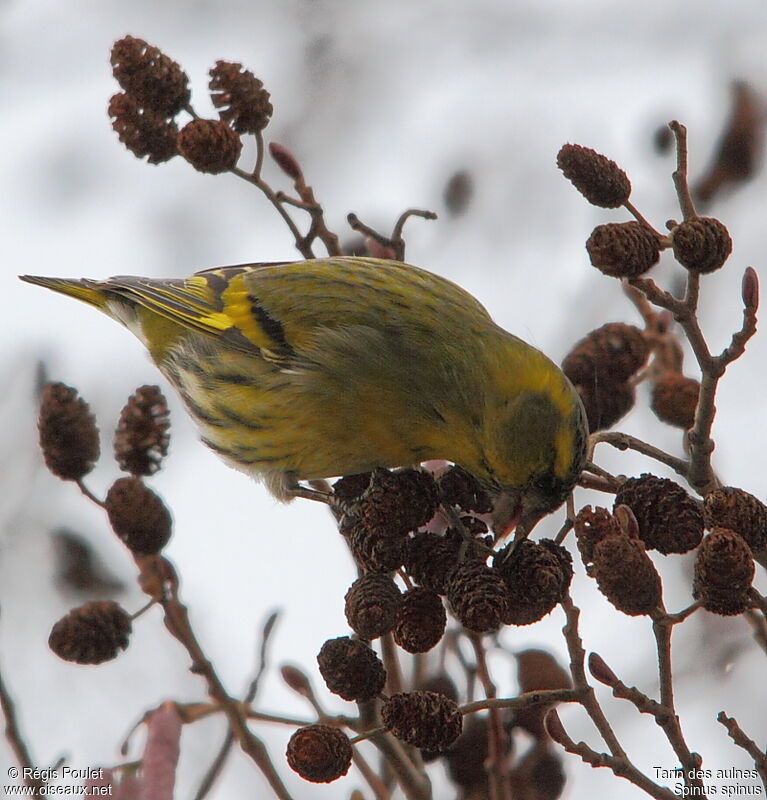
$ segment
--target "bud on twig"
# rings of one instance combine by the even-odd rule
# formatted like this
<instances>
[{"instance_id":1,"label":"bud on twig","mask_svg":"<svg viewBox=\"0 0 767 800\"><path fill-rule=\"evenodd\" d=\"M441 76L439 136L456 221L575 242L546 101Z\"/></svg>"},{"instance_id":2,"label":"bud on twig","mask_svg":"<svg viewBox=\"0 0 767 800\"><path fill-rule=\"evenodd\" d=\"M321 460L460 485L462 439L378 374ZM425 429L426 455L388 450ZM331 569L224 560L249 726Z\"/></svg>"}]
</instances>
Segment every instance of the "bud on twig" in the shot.
<instances>
[{"instance_id":1,"label":"bud on twig","mask_svg":"<svg viewBox=\"0 0 767 800\"><path fill-rule=\"evenodd\" d=\"M546 716L544 721L546 730L550 737L562 746L571 746L572 740L566 732L557 712L555 709L551 709Z\"/></svg>"},{"instance_id":2,"label":"bud on twig","mask_svg":"<svg viewBox=\"0 0 767 800\"><path fill-rule=\"evenodd\" d=\"M308 676L299 668L292 665L284 665L279 669L283 680L294 692L302 696L307 697L312 696L312 691Z\"/></svg>"},{"instance_id":3,"label":"bud on twig","mask_svg":"<svg viewBox=\"0 0 767 800\"><path fill-rule=\"evenodd\" d=\"M620 680L606 663L600 655L595 652L591 652L588 657L588 667L591 674L595 679L603 684L612 688L619 684Z\"/></svg>"},{"instance_id":4,"label":"bud on twig","mask_svg":"<svg viewBox=\"0 0 767 800\"><path fill-rule=\"evenodd\" d=\"M742 281L742 286L741 290L743 303L747 311L756 312L759 302L759 282L757 273L752 267L748 267L745 271Z\"/></svg>"},{"instance_id":5,"label":"bud on twig","mask_svg":"<svg viewBox=\"0 0 767 800\"><path fill-rule=\"evenodd\" d=\"M176 770L180 754L180 741L182 729L182 720L175 703L167 701L150 714L146 720L147 728L147 738L141 761L141 771L140 780L141 786L140 797L161 800L174 797Z\"/></svg>"},{"instance_id":6,"label":"bud on twig","mask_svg":"<svg viewBox=\"0 0 767 800\"><path fill-rule=\"evenodd\" d=\"M284 146L276 142L270 142L268 146L270 155L283 172L294 181L304 180L301 168L296 158L290 150Z\"/></svg>"}]
</instances>

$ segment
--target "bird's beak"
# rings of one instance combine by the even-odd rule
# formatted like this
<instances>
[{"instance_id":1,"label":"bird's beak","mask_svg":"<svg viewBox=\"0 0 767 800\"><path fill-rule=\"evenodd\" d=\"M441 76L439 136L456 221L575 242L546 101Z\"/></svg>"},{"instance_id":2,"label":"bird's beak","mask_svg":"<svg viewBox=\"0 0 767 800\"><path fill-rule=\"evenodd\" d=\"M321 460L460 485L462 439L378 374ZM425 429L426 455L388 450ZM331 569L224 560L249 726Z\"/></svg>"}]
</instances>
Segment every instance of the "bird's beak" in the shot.
<instances>
[{"instance_id":1,"label":"bird's beak","mask_svg":"<svg viewBox=\"0 0 767 800\"><path fill-rule=\"evenodd\" d=\"M517 525L522 513L522 504L520 494L516 492L505 491L497 495L491 517L491 526L497 541L505 538Z\"/></svg>"},{"instance_id":2,"label":"bird's beak","mask_svg":"<svg viewBox=\"0 0 767 800\"><path fill-rule=\"evenodd\" d=\"M537 523L550 512L534 508L523 509L517 520L515 531L515 541L527 538Z\"/></svg>"},{"instance_id":3,"label":"bird's beak","mask_svg":"<svg viewBox=\"0 0 767 800\"><path fill-rule=\"evenodd\" d=\"M514 541L526 538L535 526L548 513L537 508L525 508L522 498L518 492L504 491L497 496L492 514L491 526L497 540L503 539L510 534L513 529L515 532Z\"/></svg>"}]
</instances>

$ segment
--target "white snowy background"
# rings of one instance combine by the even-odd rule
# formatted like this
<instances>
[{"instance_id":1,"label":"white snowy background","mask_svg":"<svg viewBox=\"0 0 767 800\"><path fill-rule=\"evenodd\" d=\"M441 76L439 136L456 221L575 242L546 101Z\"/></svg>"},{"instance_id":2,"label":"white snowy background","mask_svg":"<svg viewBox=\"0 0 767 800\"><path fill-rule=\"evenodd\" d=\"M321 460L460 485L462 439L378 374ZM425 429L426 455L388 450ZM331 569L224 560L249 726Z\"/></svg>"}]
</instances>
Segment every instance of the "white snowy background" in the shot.
<instances>
[{"instance_id":1,"label":"white snowy background","mask_svg":"<svg viewBox=\"0 0 767 800\"><path fill-rule=\"evenodd\" d=\"M18 273L100 278L115 274L180 276L215 265L297 257L288 231L258 192L232 176L201 176L179 158L159 167L146 166L122 148L110 127L105 105L116 89L108 63L110 44L126 32L144 38L181 63L191 78L196 109L208 116L207 71L217 58L240 61L266 83L276 110L266 135L297 153L333 227L343 231L348 210L385 231L407 206L439 211L438 222L414 220L407 225L408 259L459 282L484 302L499 323L559 360L582 334L610 320L639 321L617 284L590 268L583 243L594 225L626 216L589 207L555 168L556 151L567 141L589 145L617 160L632 178L635 204L658 226L678 214L670 178L673 160L652 150L656 127L676 117L689 126L693 173L703 171L728 110L730 80L740 77L767 94L767 9L761 0L620 3L608 0L574 3L519 0L345 2L326 0L164 0L4 0L0 5L0 220L2 349L0 353L0 669L18 705L19 720L37 763L48 766L64 755L73 767L117 764L121 740L143 712L168 698L191 702L205 697L202 681L188 673L186 655L164 630L157 609L137 621L129 650L109 664L91 669L61 662L45 644L52 622L88 597L60 589L51 532L64 526L89 539L98 555L127 588L115 597L132 612L143 604L129 556L109 532L103 513L43 468L36 442L35 388L40 361L48 377L80 388L101 423L104 456L87 483L102 495L118 473L110 459L112 422L136 385L162 381L137 342L105 316L15 279ZM346 634L342 596L354 576L351 561L326 511L306 501L280 506L261 487L223 465L202 446L167 386L172 409L172 450L163 470L150 482L174 510L175 531L166 553L177 566L196 630L231 694L243 693L253 673L260 627L271 610L282 609L257 707L312 719L310 709L283 686L277 668L283 662L303 665L324 697L314 658L324 639ZM714 719L724 708L762 745L765 741L764 658L741 619L721 621L701 612L674 633L676 688L683 730L708 769L750 766ZM718 402L716 467L727 482L765 497L764 447L765 342L759 335L723 380ZM765 274L765 178L760 176L710 209L729 226L736 246L727 267L704 281L701 314L714 351L724 346L740 323L739 279L749 263ZM654 646L649 624L617 613L582 576L573 583L586 648L600 653L625 682L656 694ZM636 764L648 772L677 763L657 727L599 689L615 731ZM223 720L213 718L184 729L176 797L191 798L223 735ZM567 756L567 797L640 798L639 789ZM346 798L362 780L356 773L329 787L304 784L282 761L289 728L259 725L295 798ZM235 751L212 797L271 796L255 766ZM536 625L503 632L509 650L543 646L564 658L560 610ZM638 407L618 426L679 454L682 436L650 415L644 388ZM458 168L471 172L476 192L466 215L453 219L444 211L444 182ZM690 558L676 556L662 564L670 610L689 603ZM601 449L597 461L617 473L667 472L645 459ZM561 716L572 736L602 748L596 732L578 708L562 708ZM503 654L492 659L500 692L515 692L513 660ZM655 276L667 285L680 274L666 255ZM12 752L0 740L0 784L5 783ZM435 765L436 798L453 796ZM347 704L328 696L328 708L349 712ZM140 755L143 733L138 733L128 757ZM580 491L578 505L600 499ZM278 185L281 175L270 165L266 174Z\"/></svg>"}]
</instances>

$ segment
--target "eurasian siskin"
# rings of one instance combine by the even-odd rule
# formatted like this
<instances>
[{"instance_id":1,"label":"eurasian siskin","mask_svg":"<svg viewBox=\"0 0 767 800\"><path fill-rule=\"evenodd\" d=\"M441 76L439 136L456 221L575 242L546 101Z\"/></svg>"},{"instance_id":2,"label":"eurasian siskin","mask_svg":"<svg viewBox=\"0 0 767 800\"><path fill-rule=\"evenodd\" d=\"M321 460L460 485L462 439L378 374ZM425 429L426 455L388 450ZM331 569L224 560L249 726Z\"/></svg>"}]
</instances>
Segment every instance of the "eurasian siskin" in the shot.
<instances>
[{"instance_id":1,"label":"eurasian siskin","mask_svg":"<svg viewBox=\"0 0 767 800\"><path fill-rule=\"evenodd\" d=\"M102 281L23 276L26 280L90 303L129 329L145 344L158 367L177 390L200 429L204 442L233 466L262 479L277 498L289 499L298 482L444 458L459 464L481 481L495 499L494 526L500 533L515 523L522 536L544 515L562 504L574 485L585 461L587 426L579 395L559 368L542 353L496 325L480 302L452 282L411 265L381 259L340 257L288 263L258 264L211 269L180 280L117 277Z\"/></svg>"}]
</instances>

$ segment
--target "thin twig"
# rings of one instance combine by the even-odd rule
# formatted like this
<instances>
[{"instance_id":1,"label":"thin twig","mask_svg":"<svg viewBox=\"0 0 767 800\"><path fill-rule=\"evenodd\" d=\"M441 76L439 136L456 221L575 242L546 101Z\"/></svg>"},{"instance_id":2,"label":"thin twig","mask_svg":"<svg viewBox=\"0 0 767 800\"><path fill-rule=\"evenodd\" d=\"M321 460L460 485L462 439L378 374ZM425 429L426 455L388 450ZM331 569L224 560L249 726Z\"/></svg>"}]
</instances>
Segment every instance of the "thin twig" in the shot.
<instances>
[{"instance_id":1,"label":"thin twig","mask_svg":"<svg viewBox=\"0 0 767 800\"><path fill-rule=\"evenodd\" d=\"M568 594L561 603L566 615L566 622L563 632L567 645L570 658L570 670L575 689L580 689L583 693L582 704L594 723L613 756L626 760L626 754L614 733L596 698L594 691L587 679L585 669L585 652L578 629L580 611L573 603Z\"/></svg>"},{"instance_id":2,"label":"thin twig","mask_svg":"<svg viewBox=\"0 0 767 800\"><path fill-rule=\"evenodd\" d=\"M562 544L567 536L568 533L572 530L574 526L574 522L572 518L568 515L564 522L555 536L554 541L557 544Z\"/></svg>"},{"instance_id":3,"label":"thin twig","mask_svg":"<svg viewBox=\"0 0 767 800\"><path fill-rule=\"evenodd\" d=\"M368 763L358 748L354 746L352 757L353 762L373 792L376 800L391 800L392 795L388 788Z\"/></svg>"},{"instance_id":4,"label":"thin twig","mask_svg":"<svg viewBox=\"0 0 767 800\"><path fill-rule=\"evenodd\" d=\"M233 167L230 172L245 180L259 188L278 212L288 227L294 239L297 248L304 258L311 259L315 257L313 252L311 246L306 243L303 236L290 215L279 200L275 191L263 179L237 167Z\"/></svg>"},{"instance_id":5,"label":"thin twig","mask_svg":"<svg viewBox=\"0 0 767 800\"><path fill-rule=\"evenodd\" d=\"M627 779L647 794L657 800L674 800L679 796L667 788L658 785L636 768L626 757L597 752L584 742L577 743L567 734L556 711L552 710L547 714L546 725L547 730L554 740L560 744L566 751L581 758L584 762L596 768L603 767L610 768L614 775Z\"/></svg>"},{"instance_id":6,"label":"thin twig","mask_svg":"<svg viewBox=\"0 0 767 800\"><path fill-rule=\"evenodd\" d=\"M509 770L504 755L506 751L507 735L503 728L503 722L499 708L494 707L489 709L488 751L487 768L490 800L511 800L511 786L509 778ZM491 700L497 698L496 688L488 669L486 655L481 636L477 634L471 634L469 638L473 646L477 665L477 674L487 699Z\"/></svg>"},{"instance_id":7,"label":"thin twig","mask_svg":"<svg viewBox=\"0 0 767 800\"><path fill-rule=\"evenodd\" d=\"M751 626L754 639L767 656L767 621L764 615L748 608L742 615Z\"/></svg>"},{"instance_id":8,"label":"thin twig","mask_svg":"<svg viewBox=\"0 0 767 800\"><path fill-rule=\"evenodd\" d=\"M728 734L735 744L747 752L754 760L754 764L761 778L766 791L767 789L767 751L760 749L758 745L749 737L744 733L735 719L731 717L727 717L724 710L717 715L717 721L723 725L727 730Z\"/></svg>"},{"instance_id":9,"label":"thin twig","mask_svg":"<svg viewBox=\"0 0 767 800\"><path fill-rule=\"evenodd\" d=\"M230 726L217 754L206 773L195 795L195 800L202 800L210 791L223 768L234 742L234 735ZM267 619L263 627L262 631L259 655L259 665L256 673L250 684L244 699L245 704L251 704L257 695L258 685L267 665L266 657L268 644L278 616L278 612L273 612Z\"/></svg>"},{"instance_id":10,"label":"thin twig","mask_svg":"<svg viewBox=\"0 0 767 800\"><path fill-rule=\"evenodd\" d=\"M672 613L666 613L664 619L668 621L672 625L680 623L684 621L702 606L701 601L696 601L685 608L678 612Z\"/></svg>"},{"instance_id":11,"label":"thin twig","mask_svg":"<svg viewBox=\"0 0 767 800\"><path fill-rule=\"evenodd\" d=\"M412 216L417 216L427 220L437 220L437 213L428 210L414 209L408 209L400 215L393 229L391 240L399 261L404 259L405 243L402 237L402 232L406 221Z\"/></svg>"},{"instance_id":12,"label":"thin twig","mask_svg":"<svg viewBox=\"0 0 767 800\"><path fill-rule=\"evenodd\" d=\"M547 718L547 728L554 739L569 751L580 756L583 760L595 766L609 767L616 775L626 778L652 796L658 798L668 798L673 795L666 789L657 785L633 765L617 739L598 702L593 689L588 683L585 672L585 653L578 630L579 610L567 595L562 604L568 620L563 630L570 655L570 669L575 688L584 691L581 703L591 718L611 753L599 753L583 743L575 744L566 734L558 716L552 717L553 729ZM626 699L632 700L641 710L653 715L657 722L665 731L686 770L698 768L689 766L692 756L686 748L673 708L656 703L637 690L624 687ZM662 693L670 700L668 689L662 689ZM672 624L661 627L670 631ZM696 787L701 782L692 780Z\"/></svg>"},{"instance_id":13,"label":"thin twig","mask_svg":"<svg viewBox=\"0 0 767 800\"><path fill-rule=\"evenodd\" d=\"M425 773L416 768L406 752L404 745L384 728L379 727L353 738L353 743L367 738L377 747L384 757L387 765L395 774L404 794L408 800L431 800L431 784Z\"/></svg>"},{"instance_id":14,"label":"thin twig","mask_svg":"<svg viewBox=\"0 0 767 800\"><path fill-rule=\"evenodd\" d=\"M654 228L650 223L628 199L623 205L629 213L631 213L640 224L657 236L659 241L664 247L668 247L670 243L666 237Z\"/></svg>"},{"instance_id":15,"label":"thin twig","mask_svg":"<svg viewBox=\"0 0 767 800\"><path fill-rule=\"evenodd\" d=\"M228 694L213 666L202 649L191 626L187 609L178 598L176 581L170 583L169 590L161 601L165 615L164 619L166 626L172 635L184 646L192 661L191 671L203 677L207 683L209 696L220 705L228 720L232 732L242 749L261 770L275 794L281 800L292 800L291 796L275 769L264 745L248 728L242 705Z\"/></svg>"},{"instance_id":16,"label":"thin twig","mask_svg":"<svg viewBox=\"0 0 767 800\"><path fill-rule=\"evenodd\" d=\"M686 787L694 787L695 796L704 796L705 786L702 780L696 776L700 766L699 756L691 752L684 738L675 708L673 689L673 678L671 658L671 638L674 624L665 613L653 619L653 631L656 640L659 674L661 711L656 711L653 715L657 724L661 727L678 758L682 767Z\"/></svg>"},{"instance_id":17,"label":"thin twig","mask_svg":"<svg viewBox=\"0 0 767 800\"><path fill-rule=\"evenodd\" d=\"M347 215L347 221L352 230L363 234L371 238L376 242L383 247L391 248L392 245L390 237L385 236L361 221L356 214L352 212Z\"/></svg>"},{"instance_id":18,"label":"thin twig","mask_svg":"<svg viewBox=\"0 0 767 800\"><path fill-rule=\"evenodd\" d=\"M405 689L399 660L398 649L394 641L392 632L389 632L381 637L382 658L386 674L386 690L387 694L393 694L401 692Z\"/></svg>"},{"instance_id":19,"label":"thin twig","mask_svg":"<svg viewBox=\"0 0 767 800\"><path fill-rule=\"evenodd\" d=\"M753 630L753 636L765 652L767 652L767 599L756 588L752 587L749 591L749 596L758 611L750 609L746 611L744 615L751 626Z\"/></svg>"},{"instance_id":20,"label":"thin twig","mask_svg":"<svg viewBox=\"0 0 767 800\"><path fill-rule=\"evenodd\" d=\"M661 289L651 279L643 278L632 279L629 283L643 293L651 302L672 312L677 322L681 325L693 351L701 371L700 389L693 426L687 434L690 450L689 462L682 471L668 461L664 462L683 475L694 489L703 495L716 488L718 482L711 464L711 457L715 444L711 436L715 412L715 397L718 383L730 363L741 356L749 340L756 332L758 300L758 284L755 272L750 267L744 275L742 292L744 308L741 329L734 334L728 347L717 356L711 354L700 326L696 313L699 277L689 272L685 297L682 301Z\"/></svg>"},{"instance_id":21,"label":"thin twig","mask_svg":"<svg viewBox=\"0 0 767 800\"><path fill-rule=\"evenodd\" d=\"M745 351L746 344L755 334L757 330L757 315L759 298L758 289L758 277L756 272L752 267L748 267L744 272L742 281L743 317L741 328L733 334L730 344L722 352L716 359L726 365L740 357Z\"/></svg>"},{"instance_id":22,"label":"thin twig","mask_svg":"<svg viewBox=\"0 0 767 800\"><path fill-rule=\"evenodd\" d=\"M88 487L85 484L82 479L77 479L76 484L82 493L92 502L100 507L105 508L105 502L100 499L90 491Z\"/></svg>"},{"instance_id":23,"label":"thin twig","mask_svg":"<svg viewBox=\"0 0 767 800\"><path fill-rule=\"evenodd\" d=\"M672 176L680 207L685 220L695 216L696 214L689 187L688 176L688 160L687 131L685 126L675 120L668 124L675 137L677 152L677 166Z\"/></svg>"},{"instance_id":24,"label":"thin twig","mask_svg":"<svg viewBox=\"0 0 767 800\"><path fill-rule=\"evenodd\" d=\"M472 714L482 710L495 709L520 710L540 705L551 705L564 702L582 703L587 690L582 689L575 689L539 690L527 692L514 697L483 699L466 703L460 706L461 713L465 715Z\"/></svg>"},{"instance_id":25,"label":"thin twig","mask_svg":"<svg viewBox=\"0 0 767 800\"><path fill-rule=\"evenodd\" d=\"M21 769L24 784L32 789L35 796L43 796L46 785L45 781L36 777L29 777L35 774L35 767L29 749L21 732L16 714L15 704L5 683L0 672L0 705L5 721L5 737Z\"/></svg>"},{"instance_id":26,"label":"thin twig","mask_svg":"<svg viewBox=\"0 0 767 800\"><path fill-rule=\"evenodd\" d=\"M616 431L599 431L590 435L590 443L592 447L600 443L607 443L619 450L624 451L630 449L654 459L668 466L686 479L690 464L684 459L672 455L631 435Z\"/></svg>"},{"instance_id":27,"label":"thin twig","mask_svg":"<svg viewBox=\"0 0 767 800\"><path fill-rule=\"evenodd\" d=\"M619 486L617 482L583 472L578 480L577 485L583 488L599 491L610 494L617 493Z\"/></svg>"},{"instance_id":28,"label":"thin twig","mask_svg":"<svg viewBox=\"0 0 767 800\"><path fill-rule=\"evenodd\" d=\"M353 212L347 215L348 224L354 230L372 238L376 242L383 247L393 251L395 259L400 261L404 260L405 250L405 243L402 237L402 232L405 222L412 216L417 216L429 220L437 219L437 215L433 212L427 210L413 209L408 209L400 215L395 225L391 236L385 236L364 223Z\"/></svg>"}]
</instances>

